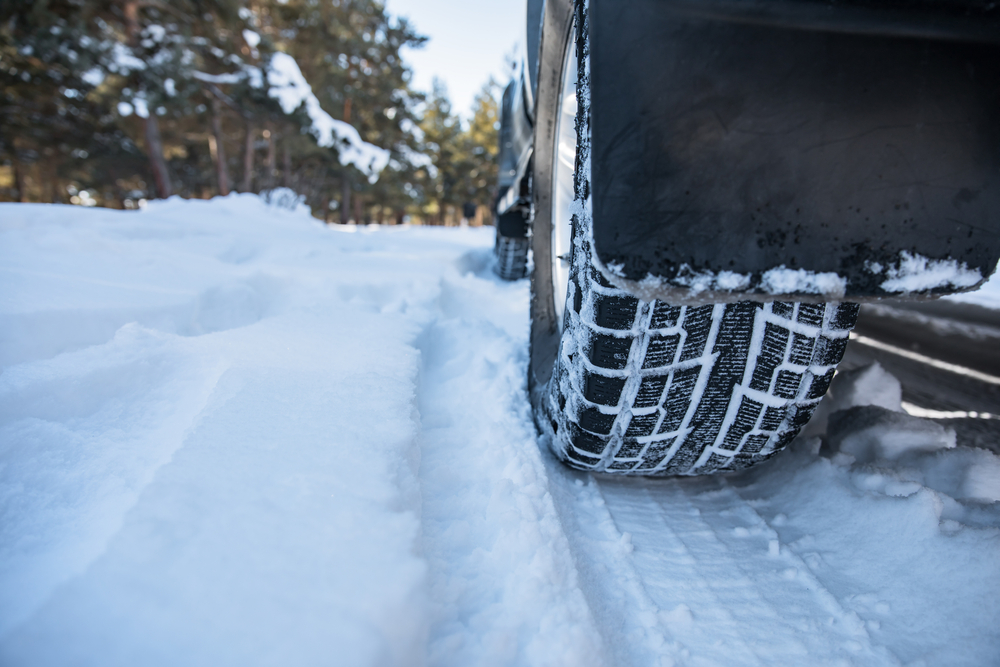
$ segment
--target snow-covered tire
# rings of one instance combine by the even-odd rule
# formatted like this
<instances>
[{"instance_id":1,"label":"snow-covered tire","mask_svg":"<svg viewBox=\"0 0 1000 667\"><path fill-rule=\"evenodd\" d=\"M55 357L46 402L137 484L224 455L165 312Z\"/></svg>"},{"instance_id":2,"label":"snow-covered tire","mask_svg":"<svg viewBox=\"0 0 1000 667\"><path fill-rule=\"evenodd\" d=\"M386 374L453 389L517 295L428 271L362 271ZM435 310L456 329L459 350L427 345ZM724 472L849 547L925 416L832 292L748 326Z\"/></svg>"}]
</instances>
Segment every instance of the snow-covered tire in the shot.
<instances>
[{"instance_id":1,"label":"snow-covered tire","mask_svg":"<svg viewBox=\"0 0 1000 667\"><path fill-rule=\"evenodd\" d=\"M547 2L540 65L535 151L536 214L533 222L532 329L530 385L538 427L549 436L555 454L569 465L586 470L643 475L691 475L739 470L765 460L788 444L809 419L833 377L858 314L858 305L743 302L689 306L643 301L612 285L602 273L592 247L589 195L589 113L585 8L577 5L577 66L580 76L576 122L578 136L568 293L555 294L552 262L538 260L558 252L552 241L557 121L566 50L571 46L572 0L555 0ZM556 299L564 299L565 308L556 308Z\"/></svg>"},{"instance_id":2,"label":"snow-covered tire","mask_svg":"<svg viewBox=\"0 0 1000 667\"><path fill-rule=\"evenodd\" d=\"M522 279L527 275L527 257L530 244L528 237L508 237L501 235L498 230L496 237L494 251L496 260L495 265L495 271L500 278L510 281Z\"/></svg>"}]
</instances>

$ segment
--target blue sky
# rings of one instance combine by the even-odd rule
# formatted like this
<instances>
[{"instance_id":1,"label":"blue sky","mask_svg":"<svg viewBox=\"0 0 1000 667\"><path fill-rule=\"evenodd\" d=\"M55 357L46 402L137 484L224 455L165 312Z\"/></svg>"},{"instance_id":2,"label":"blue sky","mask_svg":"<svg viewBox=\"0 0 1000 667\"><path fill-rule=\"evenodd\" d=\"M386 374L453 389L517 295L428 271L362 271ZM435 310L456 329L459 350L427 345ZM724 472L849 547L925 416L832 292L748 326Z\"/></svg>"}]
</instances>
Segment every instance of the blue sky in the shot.
<instances>
[{"instance_id":1,"label":"blue sky","mask_svg":"<svg viewBox=\"0 0 1000 667\"><path fill-rule=\"evenodd\" d=\"M414 88L429 92L433 77L437 76L445 81L455 111L467 119L475 95L492 73L501 83L506 83L504 57L523 39L525 6L525 0L386 0L387 9L392 15L406 16L419 33L431 38L423 49L405 51L404 56L414 70Z\"/></svg>"}]
</instances>

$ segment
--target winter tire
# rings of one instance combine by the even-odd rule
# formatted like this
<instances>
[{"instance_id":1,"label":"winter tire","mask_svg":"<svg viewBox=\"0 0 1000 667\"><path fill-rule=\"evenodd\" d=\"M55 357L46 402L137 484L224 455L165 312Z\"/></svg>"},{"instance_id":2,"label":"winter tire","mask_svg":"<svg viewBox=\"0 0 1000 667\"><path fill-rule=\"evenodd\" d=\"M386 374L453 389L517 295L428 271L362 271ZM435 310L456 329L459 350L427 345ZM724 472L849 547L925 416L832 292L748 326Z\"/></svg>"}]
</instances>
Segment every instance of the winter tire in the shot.
<instances>
[{"instance_id":1,"label":"winter tire","mask_svg":"<svg viewBox=\"0 0 1000 667\"><path fill-rule=\"evenodd\" d=\"M832 379L859 311L856 304L742 302L691 306L642 301L608 282L593 251L589 199L589 102L586 6L566 0L546 2L540 59L535 142L535 216L533 222L532 320L530 385L537 425L550 439L554 453L572 467L595 471L659 476L716 473L743 469L766 459L787 445L807 422ZM579 106L574 118L576 149L569 177L565 171L566 143L565 120L576 71L582 74L574 87ZM558 200L571 176L575 198L568 208Z\"/></svg>"},{"instance_id":2,"label":"winter tire","mask_svg":"<svg viewBox=\"0 0 1000 667\"><path fill-rule=\"evenodd\" d=\"M529 239L525 237L506 237L497 232L495 243L494 252L496 260L495 271L501 279L511 281L522 279L527 275L527 258L529 246Z\"/></svg>"}]
</instances>

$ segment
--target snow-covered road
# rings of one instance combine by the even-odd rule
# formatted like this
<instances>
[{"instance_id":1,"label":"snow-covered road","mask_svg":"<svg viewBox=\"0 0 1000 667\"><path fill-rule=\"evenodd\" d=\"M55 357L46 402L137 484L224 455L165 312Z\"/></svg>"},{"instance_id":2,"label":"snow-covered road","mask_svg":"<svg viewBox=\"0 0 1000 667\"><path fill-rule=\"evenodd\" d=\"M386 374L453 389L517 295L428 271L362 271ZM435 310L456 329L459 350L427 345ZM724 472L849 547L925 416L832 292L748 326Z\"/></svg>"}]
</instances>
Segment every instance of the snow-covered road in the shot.
<instances>
[{"instance_id":1,"label":"snow-covered road","mask_svg":"<svg viewBox=\"0 0 1000 667\"><path fill-rule=\"evenodd\" d=\"M768 464L739 477L677 480L610 479L570 471L553 459L533 428L526 390L528 285L502 283L491 274L492 230L326 228L305 215L268 207L252 195L207 202L167 201L135 213L30 205L0 205L0 665L995 665L1000 643L1000 458L985 450L951 447L947 430L900 412L898 383L876 366L837 378L835 407L854 409L851 420L824 412L808 437Z\"/></svg>"}]
</instances>

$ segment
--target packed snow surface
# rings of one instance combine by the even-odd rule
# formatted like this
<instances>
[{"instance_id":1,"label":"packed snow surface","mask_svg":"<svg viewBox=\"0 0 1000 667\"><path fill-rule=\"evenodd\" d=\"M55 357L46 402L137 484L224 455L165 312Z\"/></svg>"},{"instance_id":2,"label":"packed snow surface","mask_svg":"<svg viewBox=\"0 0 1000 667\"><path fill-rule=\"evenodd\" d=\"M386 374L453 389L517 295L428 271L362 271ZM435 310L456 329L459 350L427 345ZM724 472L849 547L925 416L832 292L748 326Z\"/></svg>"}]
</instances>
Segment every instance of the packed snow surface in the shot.
<instances>
[{"instance_id":1,"label":"packed snow surface","mask_svg":"<svg viewBox=\"0 0 1000 667\"><path fill-rule=\"evenodd\" d=\"M253 195L238 195L206 202L171 199L134 212L17 204L0 206L0 665L24 665L976 665L995 664L1000 647L1000 459L986 451L955 446L954 432L901 412L896 379L875 365L837 378L824 421L771 462L739 477L678 480L615 479L573 472L554 461L534 430L525 385L529 326L527 281L506 285L491 276L491 229L325 227L300 211L269 205Z\"/></svg>"}]
</instances>

